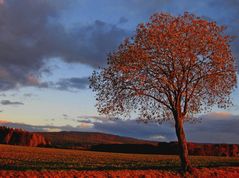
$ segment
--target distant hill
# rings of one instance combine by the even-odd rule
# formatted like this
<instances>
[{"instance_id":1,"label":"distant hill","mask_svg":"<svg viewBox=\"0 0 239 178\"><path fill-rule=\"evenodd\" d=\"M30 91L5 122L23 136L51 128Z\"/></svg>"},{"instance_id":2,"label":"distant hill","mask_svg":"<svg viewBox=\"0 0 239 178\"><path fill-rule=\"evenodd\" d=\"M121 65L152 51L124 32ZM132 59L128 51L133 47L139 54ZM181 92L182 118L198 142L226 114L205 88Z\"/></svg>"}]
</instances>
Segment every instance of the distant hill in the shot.
<instances>
[{"instance_id":1,"label":"distant hill","mask_svg":"<svg viewBox=\"0 0 239 178\"><path fill-rule=\"evenodd\" d=\"M54 147L67 148L71 148L88 149L95 145L106 144L144 144L157 145L158 143L153 141L149 141L141 140L133 138L120 136L109 134L93 132L68 132L64 131L62 132L37 132L37 134L39 134L43 135L46 139L50 141L52 146Z\"/></svg>"},{"instance_id":2,"label":"distant hill","mask_svg":"<svg viewBox=\"0 0 239 178\"><path fill-rule=\"evenodd\" d=\"M85 149L95 151L111 152L130 153L158 154L163 154L174 155L178 154L178 147L177 142L161 142L149 141L132 138L102 133L92 132L38 132L41 134L48 140L51 142L51 147L64 148L81 149ZM239 145L233 144L214 144L192 143L188 143L188 149L190 155L213 156L239 156Z\"/></svg>"},{"instance_id":3,"label":"distant hill","mask_svg":"<svg viewBox=\"0 0 239 178\"><path fill-rule=\"evenodd\" d=\"M43 146L48 145L51 143L45 139L41 134L31 133L26 131L22 129L8 128L9 127L0 126L0 143L3 144L19 145L26 146Z\"/></svg>"},{"instance_id":4,"label":"distant hill","mask_svg":"<svg viewBox=\"0 0 239 178\"><path fill-rule=\"evenodd\" d=\"M109 134L93 132L35 132L33 133L25 131L21 129L16 129L4 127L0 127L0 144L22 145L27 146L39 146L60 148L77 149L82 149L96 151L110 152L131 153L158 154L164 154L173 155L178 154L178 146L177 142L159 142L143 140L127 137L120 136ZM192 143L188 143L189 155L213 156L239 156L239 145L233 144L212 144Z\"/></svg>"}]
</instances>

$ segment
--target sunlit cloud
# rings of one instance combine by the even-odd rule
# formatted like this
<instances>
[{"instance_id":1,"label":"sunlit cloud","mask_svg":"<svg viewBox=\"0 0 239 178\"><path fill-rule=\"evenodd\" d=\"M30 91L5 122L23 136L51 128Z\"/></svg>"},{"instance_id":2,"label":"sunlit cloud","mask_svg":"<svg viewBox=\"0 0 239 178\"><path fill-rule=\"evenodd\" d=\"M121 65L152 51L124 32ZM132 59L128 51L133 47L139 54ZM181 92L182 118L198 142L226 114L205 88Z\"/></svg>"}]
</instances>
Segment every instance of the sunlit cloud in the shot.
<instances>
[{"instance_id":1,"label":"sunlit cloud","mask_svg":"<svg viewBox=\"0 0 239 178\"><path fill-rule=\"evenodd\" d=\"M212 112L208 114L205 116L202 117L210 117L210 119L227 119L231 117L233 115L229 112L225 112L227 111L223 112Z\"/></svg>"}]
</instances>

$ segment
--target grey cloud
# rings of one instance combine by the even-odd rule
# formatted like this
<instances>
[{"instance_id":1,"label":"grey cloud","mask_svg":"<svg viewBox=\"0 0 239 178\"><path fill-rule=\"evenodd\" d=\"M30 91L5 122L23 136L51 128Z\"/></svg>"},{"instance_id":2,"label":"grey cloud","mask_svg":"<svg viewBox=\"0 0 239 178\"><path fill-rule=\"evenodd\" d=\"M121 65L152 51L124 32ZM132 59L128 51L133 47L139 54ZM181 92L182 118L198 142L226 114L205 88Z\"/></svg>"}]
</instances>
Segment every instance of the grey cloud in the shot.
<instances>
[{"instance_id":1,"label":"grey cloud","mask_svg":"<svg viewBox=\"0 0 239 178\"><path fill-rule=\"evenodd\" d=\"M182 0L178 1L172 0L153 0L149 1L145 0L133 0L131 1L121 1L121 7L127 11L131 10L130 11L129 15L135 17L133 18L138 18L142 21L147 20L153 13L160 12L169 12L175 15L181 14L187 11L200 15L204 18L211 21L211 20L215 21L221 25L225 25L228 27L227 34L231 35L237 38L231 43L233 52L236 58L238 65L239 63L239 19L238 21L239 13L239 0L216 0L196 1L192 1ZM129 17L129 21L131 20Z\"/></svg>"},{"instance_id":2,"label":"grey cloud","mask_svg":"<svg viewBox=\"0 0 239 178\"><path fill-rule=\"evenodd\" d=\"M50 26L48 22L49 18L56 18L58 9L57 7L47 1L36 1L24 0L22 1L13 0L9 1L4 1L4 4L0 6L0 26L1 24L0 33L0 66L0 81L1 79L0 88L2 90L6 90L17 87L21 85L28 85L32 86L38 85L37 77L39 74L39 70L44 64L43 58L48 57L47 53L51 53L41 42L42 37L44 36L53 34L53 28L60 27L60 25L56 24Z\"/></svg>"},{"instance_id":3,"label":"grey cloud","mask_svg":"<svg viewBox=\"0 0 239 178\"><path fill-rule=\"evenodd\" d=\"M238 139L239 132L238 128L239 122L239 115L232 115L228 113L209 113L211 114L204 115L199 118L203 118L198 122L194 123L185 122L185 130L188 140L192 142L215 143L235 143L239 144L239 137ZM95 116L80 116L80 118L95 119L94 124L94 129L104 132L116 134L126 136L131 136L131 137L155 140L162 141L173 141L177 140L175 132L174 124L172 122L168 123L159 124L151 123L146 124L132 120L110 120L104 117Z\"/></svg>"},{"instance_id":4,"label":"grey cloud","mask_svg":"<svg viewBox=\"0 0 239 178\"><path fill-rule=\"evenodd\" d=\"M98 20L97 20L91 25L90 25L76 29L75 33L74 38L77 48L71 48L74 50L67 54L70 56L65 56L65 59L68 59L69 62L73 61L79 61L82 63L88 64L94 67L97 67L102 66L106 64L106 60L107 54L116 48L120 43L124 37L128 35L128 33L124 30L120 28L115 25L109 24L105 22Z\"/></svg>"},{"instance_id":5,"label":"grey cloud","mask_svg":"<svg viewBox=\"0 0 239 178\"><path fill-rule=\"evenodd\" d=\"M36 132L53 131L92 131L91 128L82 127L78 126L74 127L70 125L59 126L49 125L40 125L42 126L33 125L22 123L16 123L4 121L2 121L1 123L0 121L0 125L13 128L21 128L28 131L32 132Z\"/></svg>"},{"instance_id":6,"label":"grey cloud","mask_svg":"<svg viewBox=\"0 0 239 178\"><path fill-rule=\"evenodd\" d=\"M53 57L59 57L66 62L81 63L89 65L93 67L104 65L106 56L108 52L115 48L126 34L126 32L115 25L108 24L98 20L87 26L83 26L75 27L75 29L67 31L59 21L59 15L62 9L67 7L63 0L57 1L50 1L12 0L10 1L5 1L0 7L0 67L0 90L6 90L23 86L35 86L42 87L47 84L39 82L41 77L42 71L47 71L46 66L47 60ZM73 1L68 1L72 3Z\"/></svg>"},{"instance_id":7,"label":"grey cloud","mask_svg":"<svg viewBox=\"0 0 239 178\"><path fill-rule=\"evenodd\" d=\"M172 0L153 0L149 1L145 0L130 0L132 1L123 0L121 5L128 10L130 10L132 15L133 14L139 16L145 16L147 18L154 13L160 11L167 5L171 5Z\"/></svg>"},{"instance_id":8,"label":"grey cloud","mask_svg":"<svg viewBox=\"0 0 239 178\"><path fill-rule=\"evenodd\" d=\"M1 103L3 105L24 105L24 103L15 101L6 100L2 100Z\"/></svg>"},{"instance_id":9,"label":"grey cloud","mask_svg":"<svg viewBox=\"0 0 239 178\"><path fill-rule=\"evenodd\" d=\"M146 124L138 122L135 120L109 120L104 117L95 116L94 115L95 119L84 119L82 116L82 119L72 119L76 122L75 127L69 125L63 126L46 125L44 126L34 126L26 124L6 122L0 122L0 124L5 125L9 127L13 127L22 128L31 131L51 131L55 130L64 131L80 131L99 132L103 132L111 134L114 134L142 139L145 139L159 141L175 141L177 140L173 123L165 123L161 125L153 123ZM219 113L217 114L211 114L202 116L203 119L201 123L193 124L185 123L185 129L187 140L191 142L212 143L230 143L239 144L239 139L238 137L239 133L238 129L239 121L239 115L224 115Z\"/></svg>"},{"instance_id":10,"label":"grey cloud","mask_svg":"<svg viewBox=\"0 0 239 178\"><path fill-rule=\"evenodd\" d=\"M166 137L162 140L156 140L161 141L167 141L171 140L171 141L176 139L175 134L173 128L168 122L163 125L152 123L145 124L145 123L138 122L135 120L118 120L116 121L102 122L98 122L94 124L94 128L103 132L109 133L113 133L119 135L126 136L143 139L148 139L155 140L154 136L159 135Z\"/></svg>"},{"instance_id":11,"label":"grey cloud","mask_svg":"<svg viewBox=\"0 0 239 178\"><path fill-rule=\"evenodd\" d=\"M96 121L98 120L99 121L104 121L115 120L118 118L114 118L109 116L102 116L88 115L79 115L81 116L77 116L77 118L82 119L92 119Z\"/></svg>"},{"instance_id":12,"label":"grey cloud","mask_svg":"<svg viewBox=\"0 0 239 178\"><path fill-rule=\"evenodd\" d=\"M226 15L221 17L216 20L220 23L220 24L225 25L228 27L227 32L228 34L233 36L236 37L232 43L232 47L233 53L234 53L238 64L239 64L239 18L238 20L239 14L239 1L237 0L233 0L223 1L225 0L214 1L210 0L212 1L209 1L208 6L209 6L216 12L214 13L220 12L224 12L222 13ZM238 69L239 71L239 68Z\"/></svg>"},{"instance_id":13,"label":"grey cloud","mask_svg":"<svg viewBox=\"0 0 239 178\"><path fill-rule=\"evenodd\" d=\"M95 123L91 120L78 120L80 119L76 120L78 119L74 120L79 123L93 123L91 124Z\"/></svg>"},{"instance_id":14,"label":"grey cloud","mask_svg":"<svg viewBox=\"0 0 239 178\"><path fill-rule=\"evenodd\" d=\"M54 84L57 89L61 90L65 90L84 89L88 88L88 86L89 82L88 77L79 78L75 77L72 78L62 79L55 84Z\"/></svg>"},{"instance_id":15,"label":"grey cloud","mask_svg":"<svg viewBox=\"0 0 239 178\"><path fill-rule=\"evenodd\" d=\"M128 19L125 17L121 17L119 20L119 24L123 24L128 22Z\"/></svg>"},{"instance_id":16,"label":"grey cloud","mask_svg":"<svg viewBox=\"0 0 239 178\"><path fill-rule=\"evenodd\" d=\"M189 140L192 140L196 142L218 143L239 143L239 137L238 139L239 132L238 128L239 122L239 115L224 115L219 113L219 114L206 115L202 116L202 120L201 123L195 124L186 124L186 129L187 135Z\"/></svg>"},{"instance_id":17,"label":"grey cloud","mask_svg":"<svg viewBox=\"0 0 239 178\"><path fill-rule=\"evenodd\" d=\"M60 0L45 1L17 0L6 0L0 6L0 85L0 91L7 90L24 86L34 86L47 88L50 83L40 81L42 72L48 71L46 64L49 59L53 57L58 57L69 63L80 63L89 65L93 67L104 66L106 62L106 58L108 53L115 49L125 36L129 36L130 32L120 28L116 25L97 20L85 26L75 26L75 28L66 30L59 20L62 10L67 9L69 4L76 3L72 0L68 1ZM179 2L162 0L156 0L148 1L142 0L134 1L120 1L116 5L128 12L130 8L127 18L131 21L130 16L136 17L135 23L147 19L152 13L164 10L167 11L167 7L172 7L176 13L181 13L186 10L203 11L200 7L200 3L190 3L187 1L180 2L183 7L181 10L177 5ZM238 18L239 14L238 7L239 9L238 1L234 0L228 1L209 1L203 3L205 8L216 15L220 11L225 12L225 17L216 19L221 24L225 24L229 26L228 33L239 37L239 31ZM236 39L232 44L233 51L238 58L239 56L239 39ZM127 22L126 17L121 17L118 23L123 23ZM72 82L68 80L60 81L59 86L64 85L63 82ZM72 85L77 88L84 88L83 85ZM208 12L203 12L204 15L208 16Z\"/></svg>"},{"instance_id":18,"label":"grey cloud","mask_svg":"<svg viewBox=\"0 0 239 178\"><path fill-rule=\"evenodd\" d=\"M31 93L25 93L24 92L23 97L28 98L38 97L36 96L38 95Z\"/></svg>"}]
</instances>

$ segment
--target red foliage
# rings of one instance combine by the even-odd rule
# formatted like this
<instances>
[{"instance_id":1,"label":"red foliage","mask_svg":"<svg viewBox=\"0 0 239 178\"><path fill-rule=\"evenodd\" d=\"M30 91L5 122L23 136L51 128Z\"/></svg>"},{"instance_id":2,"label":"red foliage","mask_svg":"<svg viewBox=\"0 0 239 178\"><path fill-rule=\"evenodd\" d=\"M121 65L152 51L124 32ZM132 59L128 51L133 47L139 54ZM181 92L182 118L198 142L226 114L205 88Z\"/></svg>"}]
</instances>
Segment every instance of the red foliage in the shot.
<instances>
[{"instance_id":1,"label":"red foliage","mask_svg":"<svg viewBox=\"0 0 239 178\"><path fill-rule=\"evenodd\" d=\"M42 135L28 132L22 129L12 128L4 127L0 127L0 143L5 144L17 145L30 146L39 146L48 145L51 143L45 139Z\"/></svg>"}]
</instances>

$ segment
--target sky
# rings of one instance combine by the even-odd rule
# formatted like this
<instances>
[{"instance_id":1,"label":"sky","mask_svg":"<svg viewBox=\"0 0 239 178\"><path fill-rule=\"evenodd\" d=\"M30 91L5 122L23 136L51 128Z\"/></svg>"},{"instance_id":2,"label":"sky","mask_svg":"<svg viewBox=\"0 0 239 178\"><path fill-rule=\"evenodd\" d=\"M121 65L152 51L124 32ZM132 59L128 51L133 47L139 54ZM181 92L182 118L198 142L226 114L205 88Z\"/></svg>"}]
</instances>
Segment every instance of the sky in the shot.
<instances>
[{"instance_id":1,"label":"sky","mask_svg":"<svg viewBox=\"0 0 239 178\"><path fill-rule=\"evenodd\" d=\"M115 134L159 141L171 141L176 139L173 123L157 124L147 124L139 123L134 120L109 120L104 116L100 116L96 110L94 93L89 88L88 77L97 69L106 65L106 58L108 53L114 51L124 38L133 35L138 23L147 22L151 15L157 12L167 12L173 15L179 15L187 11L211 21L215 21L220 25L227 25L226 33L235 36L239 36L239 0L203 0L199 1L187 0L66 0L0 0L0 124L14 127L21 127L31 131L59 131L64 130L105 132ZM239 121L239 101L238 88L232 94L234 106L226 110L213 108L211 113L201 113L202 120L195 124L186 123L186 131L189 141L199 142L228 143L239 143L238 131ZM234 55L239 62L239 40L237 37L231 44Z\"/></svg>"}]
</instances>

